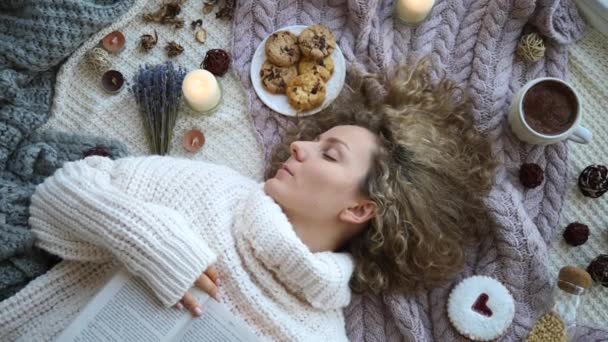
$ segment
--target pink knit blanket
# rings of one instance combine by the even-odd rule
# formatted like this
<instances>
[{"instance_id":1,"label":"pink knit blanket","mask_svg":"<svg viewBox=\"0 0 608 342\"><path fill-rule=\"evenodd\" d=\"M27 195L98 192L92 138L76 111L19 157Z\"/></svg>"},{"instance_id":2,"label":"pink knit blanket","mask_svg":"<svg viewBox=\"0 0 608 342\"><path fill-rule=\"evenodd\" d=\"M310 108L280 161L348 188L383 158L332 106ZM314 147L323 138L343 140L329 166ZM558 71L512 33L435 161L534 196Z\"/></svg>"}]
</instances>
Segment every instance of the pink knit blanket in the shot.
<instances>
[{"instance_id":1,"label":"pink knit blanket","mask_svg":"<svg viewBox=\"0 0 608 342\"><path fill-rule=\"evenodd\" d=\"M566 142L543 147L524 144L512 135L505 120L513 94L528 80L543 76L565 77L567 64L567 46L582 35L583 23L570 0L437 0L428 19L417 25L407 25L393 18L393 0L238 0L235 8L232 52L236 71L248 93L251 117L267 152L280 138L285 119L263 105L252 90L249 68L254 49L270 32L288 25L322 23L332 29L350 66L383 73L400 61L412 62L425 55L430 55L435 65L446 70L448 74L468 91L473 101L477 127L491 138L496 159L501 162L492 191L487 201L494 222L488 227L476 227L478 233L468 241L467 264L460 278L476 275L488 275L503 282L513 295L516 303L515 320L501 341L521 341L526 337L535 321L547 308L554 280L546 265L550 238L556 231L568 178L567 161L568 151ZM450 325L446 311L447 297L457 281L443 287L430 289L414 295L355 296L346 311L348 336L354 341L452 341L465 340ZM546 52L544 58L535 63L525 62L514 54L521 34L535 30L545 38ZM538 163L545 171L545 181L540 187L524 191L517 177L520 164L527 162ZM605 339L608 333L589 327L580 327L576 341L596 341Z\"/></svg>"}]
</instances>

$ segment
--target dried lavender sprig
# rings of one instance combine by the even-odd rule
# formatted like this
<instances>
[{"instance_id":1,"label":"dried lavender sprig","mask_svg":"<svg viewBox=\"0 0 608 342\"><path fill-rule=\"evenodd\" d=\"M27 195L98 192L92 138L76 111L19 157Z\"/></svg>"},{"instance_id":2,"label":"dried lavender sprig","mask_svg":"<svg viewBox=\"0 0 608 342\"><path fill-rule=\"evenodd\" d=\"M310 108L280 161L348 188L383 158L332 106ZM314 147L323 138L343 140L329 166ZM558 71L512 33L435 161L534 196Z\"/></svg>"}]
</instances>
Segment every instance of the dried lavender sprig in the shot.
<instances>
[{"instance_id":1,"label":"dried lavender sprig","mask_svg":"<svg viewBox=\"0 0 608 342\"><path fill-rule=\"evenodd\" d=\"M182 95L181 90L181 85L186 73L183 68L175 68L171 62L166 62L161 64L153 66L140 66L139 71L134 77L134 83L131 89L142 114L143 123L153 153L163 155L168 153L174 127L176 122Z\"/></svg>"}]
</instances>

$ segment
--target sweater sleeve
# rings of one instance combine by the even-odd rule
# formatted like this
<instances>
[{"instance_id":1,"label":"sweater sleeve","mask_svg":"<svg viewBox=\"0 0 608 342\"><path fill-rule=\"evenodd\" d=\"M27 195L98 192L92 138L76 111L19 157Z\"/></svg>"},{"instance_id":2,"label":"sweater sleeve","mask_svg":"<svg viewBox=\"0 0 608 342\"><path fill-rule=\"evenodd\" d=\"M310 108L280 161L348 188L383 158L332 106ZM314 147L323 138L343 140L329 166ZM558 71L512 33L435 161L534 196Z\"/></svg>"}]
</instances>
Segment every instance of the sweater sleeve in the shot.
<instances>
[{"instance_id":1,"label":"sweater sleeve","mask_svg":"<svg viewBox=\"0 0 608 342\"><path fill-rule=\"evenodd\" d=\"M119 261L133 274L142 277L165 306L174 305L194 283L195 279L215 261L216 256L203 238L194 231L182 214L170 208L134 198L112 184L112 173L113 161L107 158L93 157L80 161L67 163L38 187L32 197L30 209L30 224L38 239L37 245L65 259L99 262L114 257Z\"/></svg>"}]
</instances>

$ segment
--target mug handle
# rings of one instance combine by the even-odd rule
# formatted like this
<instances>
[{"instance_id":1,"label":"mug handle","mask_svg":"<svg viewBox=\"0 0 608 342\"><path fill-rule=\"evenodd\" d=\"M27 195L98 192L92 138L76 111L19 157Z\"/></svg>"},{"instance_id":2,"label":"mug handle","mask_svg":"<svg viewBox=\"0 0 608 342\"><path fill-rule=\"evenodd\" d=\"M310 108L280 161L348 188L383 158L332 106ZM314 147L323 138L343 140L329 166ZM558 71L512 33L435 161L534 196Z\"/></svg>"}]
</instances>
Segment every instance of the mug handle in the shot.
<instances>
[{"instance_id":1,"label":"mug handle","mask_svg":"<svg viewBox=\"0 0 608 342\"><path fill-rule=\"evenodd\" d=\"M568 138L568 139L578 143L584 144L588 144L592 139L592 135L591 131L584 127L579 125L572 133Z\"/></svg>"}]
</instances>

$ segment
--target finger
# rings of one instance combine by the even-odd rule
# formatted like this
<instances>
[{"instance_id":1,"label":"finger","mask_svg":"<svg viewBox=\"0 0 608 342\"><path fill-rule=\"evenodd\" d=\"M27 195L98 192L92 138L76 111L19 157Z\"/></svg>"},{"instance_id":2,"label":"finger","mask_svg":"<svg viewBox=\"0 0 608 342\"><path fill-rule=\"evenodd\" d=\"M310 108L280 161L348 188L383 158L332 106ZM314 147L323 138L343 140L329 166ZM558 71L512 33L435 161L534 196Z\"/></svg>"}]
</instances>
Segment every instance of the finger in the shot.
<instances>
[{"instance_id":1,"label":"finger","mask_svg":"<svg viewBox=\"0 0 608 342\"><path fill-rule=\"evenodd\" d=\"M214 298L218 301L220 300L219 297L219 291L217 287L213 281L205 274L203 274L196 280L195 285Z\"/></svg>"},{"instance_id":2,"label":"finger","mask_svg":"<svg viewBox=\"0 0 608 342\"><path fill-rule=\"evenodd\" d=\"M179 302L174 305L174 307L178 309L179 310L183 310L184 306L183 305L180 300Z\"/></svg>"},{"instance_id":3,"label":"finger","mask_svg":"<svg viewBox=\"0 0 608 342\"><path fill-rule=\"evenodd\" d=\"M189 292L187 292L182 299L182 302L185 307L195 316L200 316L202 313L202 309L199 305L195 297Z\"/></svg>"},{"instance_id":4,"label":"finger","mask_svg":"<svg viewBox=\"0 0 608 342\"><path fill-rule=\"evenodd\" d=\"M209 266L207 270L208 271L203 272L217 285L215 286L219 286L219 273L215 267L216 266Z\"/></svg>"}]
</instances>

